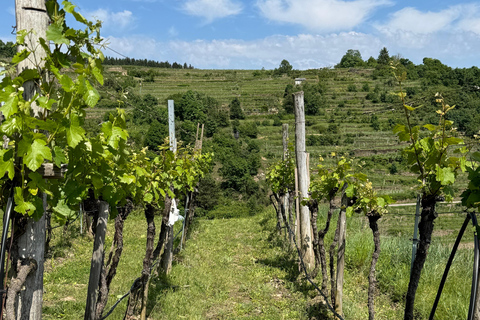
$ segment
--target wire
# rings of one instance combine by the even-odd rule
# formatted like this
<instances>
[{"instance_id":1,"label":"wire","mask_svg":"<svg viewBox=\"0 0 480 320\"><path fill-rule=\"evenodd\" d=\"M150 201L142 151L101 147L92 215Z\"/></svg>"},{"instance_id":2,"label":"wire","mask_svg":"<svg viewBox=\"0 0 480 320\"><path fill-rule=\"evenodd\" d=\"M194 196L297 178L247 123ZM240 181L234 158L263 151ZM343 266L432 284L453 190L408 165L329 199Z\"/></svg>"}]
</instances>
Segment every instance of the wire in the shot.
<instances>
[{"instance_id":1,"label":"wire","mask_svg":"<svg viewBox=\"0 0 480 320\"><path fill-rule=\"evenodd\" d=\"M125 58L129 58L130 57L126 56L119 52L113 49L108 46L105 46L105 48L110 50Z\"/></svg>"}]
</instances>

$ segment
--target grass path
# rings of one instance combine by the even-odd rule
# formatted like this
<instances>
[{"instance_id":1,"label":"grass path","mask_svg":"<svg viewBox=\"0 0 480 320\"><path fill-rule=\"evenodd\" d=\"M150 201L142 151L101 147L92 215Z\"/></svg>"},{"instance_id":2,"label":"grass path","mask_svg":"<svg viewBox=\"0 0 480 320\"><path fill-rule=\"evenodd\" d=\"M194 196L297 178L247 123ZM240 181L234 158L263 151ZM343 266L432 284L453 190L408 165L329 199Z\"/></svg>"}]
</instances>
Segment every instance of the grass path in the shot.
<instances>
[{"instance_id":1,"label":"grass path","mask_svg":"<svg viewBox=\"0 0 480 320\"><path fill-rule=\"evenodd\" d=\"M153 283L150 318L155 319L306 319L306 297L298 291L287 289L291 284L288 280L293 265L282 249L272 244L270 223L274 220L263 214L256 217L220 220L200 220L187 243L186 249L179 255L166 285L166 279L159 279Z\"/></svg>"}]
</instances>

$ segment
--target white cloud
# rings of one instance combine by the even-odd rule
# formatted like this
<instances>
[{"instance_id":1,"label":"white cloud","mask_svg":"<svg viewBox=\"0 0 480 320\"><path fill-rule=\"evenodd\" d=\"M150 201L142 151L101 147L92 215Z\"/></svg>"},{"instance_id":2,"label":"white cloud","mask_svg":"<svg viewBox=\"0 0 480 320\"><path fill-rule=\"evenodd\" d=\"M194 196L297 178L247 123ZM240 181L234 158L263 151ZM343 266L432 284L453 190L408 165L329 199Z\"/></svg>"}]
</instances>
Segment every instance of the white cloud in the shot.
<instances>
[{"instance_id":1,"label":"white cloud","mask_svg":"<svg viewBox=\"0 0 480 320\"><path fill-rule=\"evenodd\" d=\"M379 27L379 29L389 32L390 31L395 31L399 30L419 34L427 34L443 30L450 26L452 22L458 18L461 12L459 7L453 7L437 12L422 12L414 8L406 7L392 14L389 22L385 25Z\"/></svg>"},{"instance_id":2,"label":"white cloud","mask_svg":"<svg viewBox=\"0 0 480 320\"><path fill-rule=\"evenodd\" d=\"M389 5L389 0L356 0L352 1L328 0L257 0L257 5L263 15L267 18L273 21L283 22L302 25L307 28L314 31L323 32L343 30L350 30L365 21L372 13L376 9L380 6Z\"/></svg>"},{"instance_id":3,"label":"white cloud","mask_svg":"<svg viewBox=\"0 0 480 320\"><path fill-rule=\"evenodd\" d=\"M447 32L451 33L462 32L472 32L480 35L480 18L478 18L480 11L480 6L476 4L458 4L447 8L443 10L435 12L430 11L424 12L412 7L406 7L390 15L390 19L387 23L382 25L378 24L376 26L378 30L387 34L402 32L412 33L420 36L440 32Z\"/></svg>"},{"instance_id":4,"label":"white cloud","mask_svg":"<svg viewBox=\"0 0 480 320\"><path fill-rule=\"evenodd\" d=\"M243 9L241 4L237 2L230 0L187 0L182 7L183 11L190 15L202 17L209 23L216 19L239 14Z\"/></svg>"},{"instance_id":5,"label":"white cloud","mask_svg":"<svg viewBox=\"0 0 480 320\"><path fill-rule=\"evenodd\" d=\"M104 30L123 30L131 26L134 21L133 15L131 11L126 10L119 12L112 12L108 10L104 9L97 9L97 10L85 13L86 17L91 20L92 18L103 21L102 26Z\"/></svg>"},{"instance_id":6,"label":"white cloud","mask_svg":"<svg viewBox=\"0 0 480 320\"><path fill-rule=\"evenodd\" d=\"M277 67L283 59L287 59L296 69L302 69L330 67L338 63L348 49L354 49L359 50L365 60L370 56L377 57L381 48L386 46L391 55L400 54L417 64L421 64L424 57L437 58L447 65L463 67L469 67L478 63L478 53L480 49L479 36L471 32L460 32L454 33L447 33L443 32L419 35L411 32L402 32L374 35L355 32L345 32L327 35L302 34L294 36L287 36L279 35L248 41L232 39L228 40L202 40L186 41L174 40L166 42L160 42L148 37L134 36L119 38L109 37L110 47L115 50L130 57L166 61L192 64L195 68L208 69L259 69L263 67L270 69ZM105 54L109 56L117 56L111 51L107 50Z\"/></svg>"}]
</instances>

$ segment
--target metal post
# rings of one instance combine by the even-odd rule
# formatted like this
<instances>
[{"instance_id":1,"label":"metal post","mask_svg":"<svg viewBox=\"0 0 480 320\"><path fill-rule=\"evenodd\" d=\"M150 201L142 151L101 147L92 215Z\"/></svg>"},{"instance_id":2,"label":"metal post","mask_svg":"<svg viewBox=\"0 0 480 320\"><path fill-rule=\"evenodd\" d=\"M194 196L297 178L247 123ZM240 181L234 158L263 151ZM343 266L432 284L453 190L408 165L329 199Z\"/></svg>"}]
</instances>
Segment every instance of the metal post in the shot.
<instances>
[{"instance_id":1,"label":"metal post","mask_svg":"<svg viewBox=\"0 0 480 320\"><path fill-rule=\"evenodd\" d=\"M414 232L412 242L413 240L412 247L412 252L411 267L411 271L412 273L413 265L417 249L417 245L419 241L417 237L418 237L418 227L420 215L420 200L421 198L419 193L417 196L416 210L415 217Z\"/></svg>"},{"instance_id":2,"label":"metal post","mask_svg":"<svg viewBox=\"0 0 480 320\"><path fill-rule=\"evenodd\" d=\"M175 127L174 106L174 100L168 100L168 115L169 131L169 135L170 147L171 151L176 152L177 148L177 145L175 135Z\"/></svg>"}]
</instances>

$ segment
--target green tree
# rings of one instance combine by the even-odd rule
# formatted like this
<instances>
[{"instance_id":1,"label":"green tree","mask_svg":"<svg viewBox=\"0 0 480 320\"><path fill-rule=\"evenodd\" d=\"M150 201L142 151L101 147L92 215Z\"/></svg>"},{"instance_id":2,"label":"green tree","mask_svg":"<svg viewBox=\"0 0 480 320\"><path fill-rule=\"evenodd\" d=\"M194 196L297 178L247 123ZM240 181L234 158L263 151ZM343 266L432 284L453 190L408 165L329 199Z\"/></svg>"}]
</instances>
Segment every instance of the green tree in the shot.
<instances>
[{"instance_id":1,"label":"green tree","mask_svg":"<svg viewBox=\"0 0 480 320\"><path fill-rule=\"evenodd\" d=\"M292 70L293 68L291 64L285 59L283 60L282 60L279 66L278 71L281 74L289 74Z\"/></svg>"},{"instance_id":2,"label":"green tree","mask_svg":"<svg viewBox=\"0 0 480 320\"><path fill-rule=\"evenodd\" d=\"M335 66L337 68L348 68L359 67L364 65L364 62L360 53L359 50L348 49L346 53L341 59L340 63Z\"/></svg>"},{"instance_id":3,"label":"green tree","mask_svg":"<svg viewBox=\"0 0 480 320\"><path fill-rule=\"evenodd\" d=\"M391 59L389 55L389 53L386 47L383 47L380 51L377 59L377 63L381 66L385 66L389 64Z\"/></svg>"},{"instance_id":4,"label":"green tree","mask_svg":"<svg viewBox=\"0 0 480 320\"><path fill-rule=\"evenodd\" d=\"M156 120L154 120L149 127L149 128L146 135L144 145L150 149L148 150L157 151L158 151L160 146L164 144L165 140L168 135L168 127L167 125Z\"/></svg>"},{"instance_id":5,"label":"green tree","mask_svg":"<svg viewBox=\"0 0 480 320\"><path fill-rule=\"evenodd\" d=\"M240 101L236 96L231 102L229 105L230 115L230 119L243 119L246 117L245 116L241 107L241 105Z\"/></svg>"}]
</instances>

